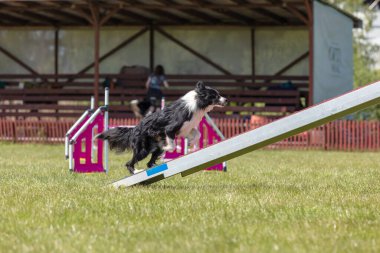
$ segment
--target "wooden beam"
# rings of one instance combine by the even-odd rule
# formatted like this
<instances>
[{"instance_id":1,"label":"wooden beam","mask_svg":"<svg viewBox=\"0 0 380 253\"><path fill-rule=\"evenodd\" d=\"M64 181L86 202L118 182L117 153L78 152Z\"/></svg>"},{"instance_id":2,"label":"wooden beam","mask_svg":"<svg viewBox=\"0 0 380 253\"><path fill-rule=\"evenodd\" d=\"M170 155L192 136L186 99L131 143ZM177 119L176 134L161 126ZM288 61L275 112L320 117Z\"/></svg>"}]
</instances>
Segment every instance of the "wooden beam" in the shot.
<instances>
[{"instance_id":1,"label":"wooden beam","mask_svg":"<svg viewBox=\"0 0 380 253\"><path fill-rule=\"evenodd\" d=\"M106 15L102 17L100 21L100 25L102 26L111 18L120 10L120 7L116 8L113 8L115 9L109 11Z\"/></svg>"},{"instance_id":2,"label":"wooden beam","mask_svg":"<svg viewBox=\"0 0 380 253\"><path fill-rule=\"evenodd\" d=\"M277 7L281 7L282 3L280 2L276 3L256 3L246 2L248 3L238 4L240 5L232 4L208 4L202 5L202 8L209 9L235 9L235 10L251 8L260 8ZM169 7L157 4L127 4L122 7L127 8L132 8L144 10L153 9L166 9ZM189 4L175 4L177 5L170 6L170 8L175 9L181 10L190 9L198 9L199 7L200 6ZM298 1L296 2L292 2L293 5L303 5L303 1Z\"/></svg>"},{"instance_id":3,"label":"wooden beam","mask_svg":"<svg viewBox=\"0 0 380 253\"><path fill-rule=\"evenodd\" d=\"M71 17L75 17L77 19L82 20L82 23L91 24L91 20L88 15L87 15L82 11L78 11L75 9L61 9L60 11L64 14L69 15Z\"/></svg>"},{"instance_id":4,"label":"wooden beam","mask_svg":"<svg viewBox=\"0 0 380 253\"><path fill-rule=\"evenodd\" d=\"M169 12L165 10L159 9L155 10L154 9L151 13L154 15L158 16L162 18L169 19L176 22L177 23L184 23L188 22L188 20L184 18Z\"/></svg>"},{"instance_id":5,"label":"wooden beam","mask_svg":"<svg viewBox=\"0 0 380 253\"><path fill-rule=\"evenodd\" d=\"M276 2L272 3L256 3L248 2L245 4L235 5L237 4L211 4L203 5L203 8L210 9L233 9L235 10L251 8L260 8L277 7L281 7L282 5L281 1ZM122 5L125 10L131 8L144 10L155 9L167 9L168 7L163 5L155 4L130 4L126 3ZM87 8L88 4L84 1L67 4L64 2L60 2L61 9L78 9ZM197 9L199 6L188 4L177 4L179 5L170 6L170 8L179 10L192 9ZM117 1L101 2L97 2L99 7L104 8L117 7L121 5ZM45 6L39 5L37 6L28 7L29 10L53 10L58 7L52 6ZM26 7L18 6L7 6L1 9L5 11L19 11ZM292 6L304 6L304 1L301 0L292 2Z\"/></svg>"},{"instance_id":6,"label":"wooden beam","mask_svg":"<svg viewBox=\"0 0 380 253\"><path fill-rule=\"evenodd\" d=\"M306 10L309 21L310 21L313 16L312 7L310 1L306 0L304 0L304 3L306 7Z\"/></svg>"},{"instance_id":7,"label":"wooden beam","mask_svg":"<svg viewBox=\"0 0 380 253\"><path fill-rule=\"evenodd\" d=\"M128 16L126 17L131 18L138 21L143 22L148 24L152 22L152 19L149 18L134 12L130 10L122 9L117 13L124 15L122 16ZM125 18L119 17L117 14L116 17L120 19L125 20Z\"/></svg>"},{"instance_id":8,"label":"wooden beam","mask_svg":"<svg viewBox=\"0 0 380 253\"><path fill-rule=\"evenodd\" d=\"M25 69L34 75L42 80L46 81L46 78L41 77L41 75L36 71L32 68L17 57L13 54L4 48L0 46L0 52L1 52L8 57L17 63Z\"/></svg>"},{"instance_id":9,"label":"wooden beam","mask_svg":"<svg viewBox=\"0 0 380 253\"><path fill-rule=\"evenodd\" d=\"M30 10L38 12L38 14L48 16L53 18L59 20L67 22L68 21L70 22L72 19L73 23L82 24L86 19L82 17L83 16L77 13L72 14L71 10L68 14L65 10L64 12L65 6L62 2L43 1L39 1L38 4L44 6L52 6L56 9L54 10L45 11L43 10L35 10L32 9Z\"/></svg>"},{"instance_id":10,"label":"wooden beam","mask_svg":"<svg viewBox=\"0 0 380 253\"><path fill-rule=\"evenodd\" d=\"M55 31L54 42L54 72L57 77L59 73L59 31L58 27ZM58 78L56 78L55 80L56 84L58 82Z\"/></svg>"},{"instance_id":11,"label":"wooden beam","mask_svg":"<svg viewBox=\"0 0 380 253\"><path fill-rule=\"evenodd\" d=\"M22 25L27 24L27 21L24 19L23 19L16 17L11 16L6 12L5 12L0 8L1 17L3 17L0 20L2 22L7 22L9 24L16 24Z\"/></svg>"},{"instance_id":12,"label":"wooden beam","mask_svg":"<svg viewBox=\"0 0 380 253\"><path fill-rule=\"evenodd\" d=\"M177 15L168 11L168 9L171 9L171 4L169 8L159 8L153 9L148 13L154 16L159 16L157 17L168 19L176 22L177 23L185 23L189 21L185 18ZM137 4L144 4L137 0L123 0L126 1L133 6ZM160 6L162 7L161 4Z\"/></svg>"},{"instance_id":13,"label":"wooden beam","mask_svg":"<svg viewBox=\"0 0 380 253\"><path fill-rule=\"evenodd\" d=\"M291 62L285 66L273 75L273 79L281 75L294 66L309 56L309 51L301 55ZM272 79L268 80L266 81L272 81L270 80Z\"/></svg>"},{"instance_id":14,"label":"wooden beam","mask_svg":"<svg viewBox=\"0 0 380 253\"><path fill-rule=\"evenodd\" d=\"M179 10L178 11L194 17L199 18L208 22L215 23L219 22L219 20L218 19L206 14L205 13L195 9L186 9L182 10L183 9ZM164 5L165 6L170 6L170 7L174 6L178 6L178 4L172 0L154 0Z\"/></svg>"},{"instance_id":15,"label":"wooden beam","mask_svg":"<svg viewBox=\"0 0 380 253\"><path fill-rule=\"evenodd\" d=\"M255 29L253 28L251 28L251 70L252 78L252 82L255 82L255 77L256 73L255 66Z\"/></svg>"},{"instance_id":16,"label":"wooden beam","mask_svg":"<svg viewBox=\"0 0 380 253\"><path fill-rule=\"evenodd\" d=\"M257 8L252 10L256 11L255 12L261 15L266 16L278 23L281 24L287 23L288 22L286 18L284 18L266 9L262 8Z\"/></svg>"},{"instance_id":17,"label":"wooden beam","mask_svg":"<svg viewBox=\"0 0 380 253\"><path fill-rule=\"evenodd\" d=\"M221 9L217 9L212 11L219 13L223 15L234 19L241 23L252 25L254 25L256 24L256 20L252 18L246 16L237 12L231 10ZM211 2L207 0L202 0L204 1L199 0L197 1L196 1L200 6L200 7L205 4L210 4Z\"/></svg>"},{"instance_id":18,"label":"wooden beam","mask_svg":"<svg viewBox=\"0 0 380 253\"><path fill-rule=\"evenodd\" d=\"M221 72L227 75L231 75L231 72L230 72L208 58L204 56L200 53L196 51L187 45L177 39L160 28L158 27L156 27L156 31L158 32L165 37L172 41L178 45L191 53L201 59L205 62L217 69Z\"/></svg>"},{"instance_id":19,"label":"wooden beam","mask_svg":"<svg viewBox=\"0 0 380 253\"><path fill-rule=\"evenodd\" d=\"M284 18L275 14L267 9L265 9L261 7L256 7L258 8L250 8L250 10L260 15L269 17L269 18L278 23L281 24L287 23L287 20ZM242 4L246 4L250 3L246 0L231 0L234 2L240 5ZM271 1L272 7L275 6L279 5L278 4L277 0L275 1L277 2Z\"/></svg>"},{"instance_id":20,"label":"wooden beam","mask_svg":"<svg viewBox=\"0 0 380 253\"><path fill-rule=\"evenodd\" d=\"M218 18L212 17L209 15L203 12L196 9L186 9L184 10L180 10L187 14L201 19L207 22L213 23L217 23L221 21Z\"/></svg>"},{"instance_id":21,"label":"wooden beam","mask_svg":"<svg viewBox=\"0 0 380 253\"><path fill-rule=\"evenodd\" d=\"M301 20L304 24L309 25L309 21L308 18L303 15L299 10L292 6L287 4L284 4L284 9L285 9Z\"/></svg>"},{"instance_id":22,"label":"wooden beam","mask_svg":"<svg viewBox=\"0 0 380 253\"><path fill-rule=\"evenodd\" d=\"M154 31L154 27L152 24L149 28L149 63L150 71L153 72L155 63L155 46Z\"/></svg>"},{"instance_id":23,"label":"wooden beam","mask_svg":"<svg viewBox=\"0 0 380 253\"><path fill-rule=\"evenodd\" d=\"M308 0L304 0L304 4L305 4L308 17L309 25L308 24L309 32L309 53L310 51L309 60L309 89L308 104L309 106L314 104L313 98L314 94L314 82L313 84L314 76L314 71L313 73L314 67L314 32L313 11L313 7L312 3Z\"/></svg>"},{"instance_id":24,"label":"wooden beam","mask_svg":"<svg viewBox=\"0 0 380 253\"><path fill-rule=\"evenodd\" d=\"M53 25L55 21L51 19L36 17L36 15L31 15L27 13L23 13L9 12L5 11L2 9L0 9L0 13L3 13L9 16L11 16L15 18L20 19L27 21L31 23L42 24L46 24Z\"/></svg>"},{"instance_id":25,"label":"wooden beam","mask_svg":"<svg viewBox=\"0 0 380 253\"><path fill-rule=\"evenodd\" d=\"M99 63L100 63L107 58L126 46L148 31L148 29L149 28L145 27L124 41L122 42L114 48L109 51L99 58ZM81 75L86 72L90 69L94 67L95 63L96 62L92 62L92 63L88 65L81 70L73 77L68 79L67 82L70 82L74 80Z\"/></svg>"},{"instance_id":26,"label":"wooden beam","mask_svg":"<svg viewBox=\"0 0 380 253\"><path fill-rule=\"evenodd\" d=\"M69 14L63 14L53 10L51 11L37 11L38 15L48 17L56 21L62 22L68 24L72 23L73 24L85 24L83 23L87 20L78 18L77 17Z\"/></svg>"},{"instance_id":27,"label":"wooden beam","mask_svg":"<svg viewBox=\"0 0 380 253\"><path fill-rule=\"evenodd\" d=\"M87 13L82 9L77 7L74 10L80 15L84 18L90 23L88 24L94 25L93 22L93 18Z\"/></svg>"},{"instance_id":28,"label":"wooden beam","mask_svg":"<svg viewBox=\"0 0 380 253\"><path fill-rule=\"evenodd\" d=\"M166 11L168 9L176 9L171 7L175 7L179 5L175 2L171 0L155 0L164 5L159 5L160 7L155 10L151 13L158 15L156 14L175 20L177 19L177 22L181 23L185 23L190 21L186 19L173 14ZM219 20L208 15L200 11L192 9L188 9L190 10L179 10L180 12L193 16L197 17L208 22L214 22L219 21ZM133 4L133 6L136 4L137 0L135 0ZM194 6L194 8L198 9L198 6ZM131 2L131 0L128 1ZM170 8L167 7L170 6Z\"/></svg>"},{"instance_id":29,"label":"wooden beam","mask_svg":"<svg viewBox=\"0 0 380 253\"><path fill-rule=\"evenodd\" d=\"M100 39L100 18L99 7L95 4L91 2L89 2L89 9L90 7L93 22L94 36L94 92L93 90L94 95L95 107L98 107L99 99L99 67Z\"/></svg>"}]
</instances>

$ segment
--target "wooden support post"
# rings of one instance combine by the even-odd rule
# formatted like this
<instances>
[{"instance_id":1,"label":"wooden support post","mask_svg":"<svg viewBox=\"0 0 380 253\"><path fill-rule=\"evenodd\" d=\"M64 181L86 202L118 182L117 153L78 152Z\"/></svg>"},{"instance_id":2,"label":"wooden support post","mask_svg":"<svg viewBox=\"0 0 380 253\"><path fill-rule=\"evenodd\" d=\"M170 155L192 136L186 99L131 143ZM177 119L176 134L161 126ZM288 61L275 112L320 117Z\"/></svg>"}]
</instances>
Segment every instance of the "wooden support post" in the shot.
<instances>
[{"instance_id":1,"label":"wooden support post","mask_svg":"<svg viewBox=\"0 0 380 253\"><path fill-rule=\"evenodd\" d=\"M155 51L154 35L154 27L152 24L149 28L149 61L150 71L153 72L155 63L154 60Z\"/></svg>"},{"instance_id":2,"label":"wooden support post","mask_svg":"<svg viewBox=\"0 0 380 253\"><path fill-rule=\"evenodd\" d=\"M55 29L54 46L54 73L56 77L55 78L55 82L57 85L58 81L59 65L59 60L58 62L59 56L59 28L57 28Z\"/></svg>"},{"instance_id":3,"label":"wooden support post","mask_svg":"<svg viewBox=\"0 0 380 253\"><path fill-rule=\"evenodd\" d=\"M93 90L94 94L95 107L98 107L99 97L99 61L100 41L100 21L99 8L98 6L94 4L90 4L90 7L92 15L93 22L94 36L94 92Z\"/></svg>"},{"instance_id":4,"label":"wooden support post","mask_svg":"<svg viewBox=\"0 0 380 253\"><path fill-rule=\"evenodd\" d=\"M99 96L99 61L100 41L100 27L99 23L95 23L97 24L94 24L94 38L95 42L94 47L94 55L95 59L94 66L94 92L95 106L98 106Z\"/></svg>"},{"instance_id":5,"label":"wooden support post","mask_svg":"<svg viewBox=\"0 0 380 253\"><path fill-rule=\"evenodd\" d=\"M313 105L313 93L314 95L313 89L314 89L313 85L313 81L314 73L313 74L314 62L314 31L313 12L313 8L312 3L308 0L304 0L305 2L309 23L308 21L309 39L309 87L308 106Z\"/></svg>"},{"instance_id":6,"label":"wooden support post","mask_svg":"<svg viewBox=\"0 0 380 253\"><path fill-rule=\"evenodd\" d=\"M37 78L41 78L39 79L46 81L44 82L48 82L48 80L40 75L40 74L28 65L22 61L17 57L13 54L4 48L0 46L0 52L1 52L8 57L25 69L31 73Z\"/></svg>"},{"instance_id":7,"label":"wooden support post","mask_svg":"<svg viewBox=\"0 0 380 253\"><path fill-rule=\"evenodd\" d=\"M255 51L255 29L253 28L251 28L251 70L252 78L252 82L255 82Z\"/></svg>"}]
</instances>

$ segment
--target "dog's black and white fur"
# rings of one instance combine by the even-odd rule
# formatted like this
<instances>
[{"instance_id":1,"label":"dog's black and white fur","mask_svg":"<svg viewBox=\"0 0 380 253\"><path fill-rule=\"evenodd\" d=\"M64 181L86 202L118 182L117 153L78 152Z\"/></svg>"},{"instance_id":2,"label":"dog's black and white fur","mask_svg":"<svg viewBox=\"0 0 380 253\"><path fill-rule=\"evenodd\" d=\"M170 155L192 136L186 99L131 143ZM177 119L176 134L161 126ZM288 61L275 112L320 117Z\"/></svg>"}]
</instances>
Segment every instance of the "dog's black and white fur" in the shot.
<instances>
[{"instance_id":1,"label":"dog's black and white fur","mask_svg":"<svg viewBox=\"0 0 380 253\"><path fill-rule=\"evenodd\" d=\"M200 135L197 127L205 114L217 106L224 106L227 102L226 98L222 97L217 90L204 85L204 82L198 82L195 89L189 92L179 99L163 109L162 111L156 112L145 117L137 126L132 128L118 127L109 130L98 135L98 138L105 139L109 141L110 148L120 152L127 150L133 150L133 158L125 164L131 174L135 173L134 165L145 158L151 153L151 158L147 164L148 168L153 167L157 159L161 156L164 151L173 151L175 148L174 140L176 136L187 137L190 141L191 146L199 139Z\"/></svg>"}]
</instances>

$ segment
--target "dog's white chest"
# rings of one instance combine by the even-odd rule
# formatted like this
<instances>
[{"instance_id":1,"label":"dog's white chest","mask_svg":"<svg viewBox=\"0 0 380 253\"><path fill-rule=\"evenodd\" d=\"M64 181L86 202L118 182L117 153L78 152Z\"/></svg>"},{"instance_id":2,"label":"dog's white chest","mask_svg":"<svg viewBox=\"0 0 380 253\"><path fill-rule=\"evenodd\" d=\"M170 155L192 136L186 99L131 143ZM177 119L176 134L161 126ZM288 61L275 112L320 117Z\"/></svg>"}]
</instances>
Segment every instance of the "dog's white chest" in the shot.
<instances>
[{"instance_id":1,"label":"dog's white chest","mask_svg":"<svg viewBox=\"0 0 380 253\"><path fill-rule=\"evenodd\" d=\"M204 111L198 111L194 113L190 121L188 121L184 122L184 123L180 130L179 136L183 137L187 137L193 128L199 127L198 126L199 124L203 117L204 117L205 113Z\"/></svg>"}]
</instances>

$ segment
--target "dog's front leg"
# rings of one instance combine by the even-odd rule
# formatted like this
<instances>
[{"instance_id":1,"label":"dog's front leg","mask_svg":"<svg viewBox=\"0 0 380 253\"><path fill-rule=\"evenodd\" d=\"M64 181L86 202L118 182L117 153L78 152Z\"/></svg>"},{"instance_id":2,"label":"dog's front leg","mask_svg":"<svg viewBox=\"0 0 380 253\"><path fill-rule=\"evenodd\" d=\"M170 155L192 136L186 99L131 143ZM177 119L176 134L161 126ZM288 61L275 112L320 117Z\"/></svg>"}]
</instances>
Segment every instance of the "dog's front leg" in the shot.
<instances>
[{"instance_id":1,"label":"dog's front leg","mask_svg":"<svg viewBox=\"0 0 380 253\"><path fill-rule=\"evenodd\" d=\"M166 151L172 152L176 149L175 148L174 138L172 138L168 136L166 136L166 146L163 147L163 150Z\"/></svg>"},{"instance_id":2,"label":"dog's front leg","mask_svg":"<svg viewBox=\"0 0 380 253\"><path fill-rule=\"evenodd\" d=\"M190 140L189 141L190 146L194 146L199 140L201 136L201 135L198 129L197 128L193 128L190 132L188 136L186 137Z\"/></svg>"}]
</instances>

